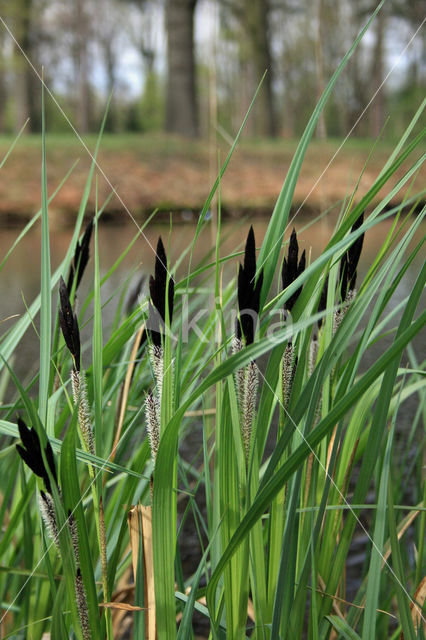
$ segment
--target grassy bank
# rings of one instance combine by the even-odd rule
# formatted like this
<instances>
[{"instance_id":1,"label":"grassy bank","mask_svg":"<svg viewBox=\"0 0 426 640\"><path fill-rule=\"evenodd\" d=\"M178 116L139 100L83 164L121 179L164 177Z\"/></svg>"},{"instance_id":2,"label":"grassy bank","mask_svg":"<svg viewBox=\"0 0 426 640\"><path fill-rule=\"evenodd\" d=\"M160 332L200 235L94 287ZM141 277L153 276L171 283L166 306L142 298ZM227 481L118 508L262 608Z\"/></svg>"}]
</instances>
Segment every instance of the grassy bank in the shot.
<instances>
[{"instance_id":1,"label":"grassy bank","mask_svg":"<svg viewBox=\"0 0 426 640\"><path fill-rule=\"evenodd\" d=\"M99 172L98 193L104 199L114 187L119 197L113 196L107 206L107 212L114 214L115 221L122 222L130 219L125 207L139 220L144 219L157 207L166 212L189 210L197 212L201 210L217 171L218 152L223 161L230 147L222 140L212 149L203 141L194 142L162 135L106 135L103 139L98 161L104 176ZM375 148L371 140L350 139L340 148L342 140L311 141L295 189L293 205L296 210L301 204L306 211L317 212L338 203L347 196L357 178L361 176L356 196L357 201L366 193L377 177L392 148L388 143L378 142ZM223 214L235 216L249 212L270 215L297 146L297 141L281 140L260 140L240 143L223 178L221 192ZM40 138L36 136L22 136L2 169L2 180L0 186L0 222L19 224L27 220L40 207L40 173L38 169L40 156ZM46 138L48 193L52 193L71 169L71 174L51 204L50 213L56 224L72 226L91 161L90 155L75 136L50 136ZM0 158L6 153L13 140L0 138ZM96 138L90 136L84 139L91 154L95 148ZM393 186L404 173L402 166L388 183ZM92 190L88 205L89 211L94 212L95 196ZM418 185L425 181L426 173L424 167L419 170ZM373 202L377 203L383 192L374 197ZM398 194L400 199L406 191L404 187ZM337 151L337 158L328 165Z\"/></svg>"}]
</instances>

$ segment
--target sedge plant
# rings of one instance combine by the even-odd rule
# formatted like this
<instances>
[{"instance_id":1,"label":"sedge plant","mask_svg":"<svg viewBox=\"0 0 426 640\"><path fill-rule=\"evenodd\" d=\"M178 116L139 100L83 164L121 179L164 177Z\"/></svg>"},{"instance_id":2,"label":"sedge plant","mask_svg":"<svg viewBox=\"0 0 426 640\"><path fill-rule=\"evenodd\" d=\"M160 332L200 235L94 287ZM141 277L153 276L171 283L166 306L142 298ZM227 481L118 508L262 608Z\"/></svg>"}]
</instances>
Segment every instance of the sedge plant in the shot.
<instances>
[{"instance_id":1,"label":"sedge plant","mask_svg":"<svg viewBox=\"0 0 426 640\"><path fill-rule=\"evenodd\" d=\"M93 282L86 297L74 302L89 255L92 224L85 233L82 226L93 181L98 142L68 250L57 270L51 271L47 189L42 188L41 293L0 339L0 374L11 382L0 411L1 452L0 557L1 624L3 637L120 638L123 584L135 637L164 640L195 637L195 613L204 617L210 638L302 639L361 638L421 638L424 633L424 578L425 501L421 443L425 404L424 363L415 347L426 320L420 305L426 274L420 255L424 247L424 191L416 192L415 179L425 159L420 151L425 131L412 132L424 108L423 103L374 182L362 198L354 191L341 207L335 227L323 252L314 261L299 248L304 231L286 233L294 191L308 145L328 96L369 22L329 82L304 132L262 241L257 248L254 230L249 229L245 249L221 256L220 197L215 250L183 276L170 243L167 252L160 238L152 262L154 275L135 303L125 305L128 282L124 277L111 297L104 293L128 250L101 276L98 230L106 203L97 208L94 221ZM146 591L143 557L131 558L127 512L137 503L151 508L155 630L145 624ZM40 312L40 362L36 374L20 380L12 361L27 329ZM360 530L365 537L364 560L354 594L349 592L346 576L352 546ZM373 229L392 221L363 275L358 265L363 243ZM202 433L201 464L192 463L182 453L183 442L198 428ZM191 571L182 563L186 526L192 526L199 543ZM237 140L203 208L188 254L209 222L206 215ZM397 426L409 400L415 408L409 432L401 436ZM103 308L115 302L115 315L111 325L103 325ZM197 316L196 331L185 328L185 317ZM415 272L412 285L401 294L401 285ZM411 477L410 493L403 489ZM47 172L43 153L43 181Z\"/></svg>"}]
</instances>

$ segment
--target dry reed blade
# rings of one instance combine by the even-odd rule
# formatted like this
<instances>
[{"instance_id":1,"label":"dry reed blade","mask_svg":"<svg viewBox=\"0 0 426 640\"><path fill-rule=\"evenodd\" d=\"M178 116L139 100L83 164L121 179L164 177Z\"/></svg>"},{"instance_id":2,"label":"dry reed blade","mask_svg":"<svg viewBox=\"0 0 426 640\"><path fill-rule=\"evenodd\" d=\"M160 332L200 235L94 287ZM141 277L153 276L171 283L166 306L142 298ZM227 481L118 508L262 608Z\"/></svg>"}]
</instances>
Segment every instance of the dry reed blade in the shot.
<instances>
[{"instance_id":1,"label":"dry reed blade","mask_svg":"<svg viewBox=\"0 0 426 640\"><path fill-rule=\"evenodd\" d=\"M142 336L145 329L145 324L143 324L138 331L135 337L125 378L121 396L120 408L117 429L113 444L112 450L110 456L110 460L113 461L115 457L117 447L120 439L124 421L125 414L127 406L127 402L134 371L136 364L136 358L139 347L141 343Z\"/></svg>"},{"instance_id":2,"label":"dry reed blade","mask_svg":"<svg viewBox=\"0 0 426 640\"><path fill-rule=\"evenodd\" d=\"M424 621L423 612L422 612L426 598L426 575L420 583L414 594L412 603L410 603L411 615L414 629L419 631L420 636L420 628L422 625L423 634L426 634L426 625ZM400 640L404 640L404 635L402 631L401 633Z\"/></svg>"},{"instance_id":3,"label":"dry reed blade","mask_svg":"<svg viewBox=\"0 0 426 640\"><path fill-rule=\"evenodd\" d=\"M137 577L138 568L139 546L142 542L143 548L143 562L144 592L146 600L147 608L145 616L145 634L146 640L156 640L157 636L156 629L156 615L154 581L153 553L152 524L152 510L151 506L136 505L129 510L128 517L128 523L132 556L132 563L135 582Z\"/></svg>"}]
</instances>

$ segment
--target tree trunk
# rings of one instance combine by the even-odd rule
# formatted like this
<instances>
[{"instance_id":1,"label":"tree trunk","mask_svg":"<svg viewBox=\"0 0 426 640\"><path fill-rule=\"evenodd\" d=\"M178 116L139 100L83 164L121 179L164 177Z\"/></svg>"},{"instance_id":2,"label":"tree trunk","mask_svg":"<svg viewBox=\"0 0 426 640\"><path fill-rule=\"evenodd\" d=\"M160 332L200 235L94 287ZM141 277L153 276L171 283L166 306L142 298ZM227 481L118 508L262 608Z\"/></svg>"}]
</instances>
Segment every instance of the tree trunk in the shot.
<instances>
[{"instance_id":1,"label":"tree trunk","mask_svg":"<svg viewBox=\"0 0 426 640\"><path fill-rule=\"evenodd\" d=\"M19 0L13 7L15 17L14 28L18 44L14 48L14 63L16 76L13 90L15 103L14 107L14 128L16 132L20 130L26 119L30 118L27 130L34 132L39 131L41 126L41 92L40 81L24 56L22 50L39 73L38 62L38 34L34 23L33 6L32 0Z\"/></svg>"},{"instance_id":2,"label":"tree trunk","mask_svg":"<svg viewBox=\"0 0 426 640\"><path fill-rule=\"evenodd\" d=\"M110 40L102 40L101 46L103 47L105 59L107 78L107 84L108 96L111 96L111 100L106 123L106 130L112 132L117 132L117 126L116 101L115 99L114 91L116 80L116 63Z\"/></svg>"},{"instance_id":3,"label":"tree trunk","mask_svg":"<svg viewBox=\"0 0 426 640\"><path fill-rule=\"evenodd\" d=\"M373 54L371 79L372 77L372 96L379 89L373 100L371 107L371 136L376 139L379 135L384 123L384 87L381 87L384 75L384 46L385 18L384 9L382 9L375 18L376 22L376 39Z\"/></svg>"},{"instance_id":4,"label":"tree trunk","mask_svg":"<svg viewBox=\"0 0 426 640\"><path fill-rule=\"evenodd\" d=\"M73 55L74 59L76 77L77 99L77 128L80 133L88 133L90 124L90 101L89 68L87 41L89 41L89 20L85 6L84 0L76 0L75 4L74 21L74 38L75 38Z\"/></svg>"},{"instance_id":5,"label":"tree trunk","mask_svg":"<svg viewBox=\"0 0 426 640\"><path fill-rule=\"evenodd\" d=\"M269 26L269 0L245 0L244 18L249 42L249 55L253 61L258 84L266 71L266 75L256 101L254 108L256 116L256 123L255 127L257 134L273 137L277 135L277 127L274 106L272 57L270 49Z\"/></svg>"},{"instance_id":6,"label":"tree trunk","mask_svg":"<svg viewBox=\"0 0 426 640\"><path fill-rule=\"evenodd\" d=\"M194 137L198 135L198 123L195 81L194 40L194 16L196 0L168 0L166 7L166 23L168 42L168 52L167 57L168 69L166 105L166 130L173 133L177 133L187 137Z\"/></svg>"},{"instance_id":7,"label":"tree trunk","mask_svg":"<svg viewBox=\"0 0 426 640\"><path fill-rule=\"evenodd\" d=\"M29 124L29 130L32 132L40 132L42 124L41 111L41 82L31 67L26 62L27 66L25 77L25 82L26 98L28 109L28 115L30 119ZM29 43L28 54L30 59L40 75L42 71L40 66L38 63L39 59L38 56L37 43L34 41ZM29 39L32 39L31 34Z\"/></svg>"},{"instance_id":8,"label":"tree trunk","mask_svg":"<svg viewBox=\"0 0 426 640\"><path fill-rule=\"evenodd\" d=\"M318 0L317 9L317 29L315 47L315 51L317 75L317 100L318 102L325 88L324 71L323 38L324 0ZM327 137L327 133L324 108L321 110L318 121L318 125L316 131L316 136L321 140L325 140Z\"/></svg>"}]
</instances>

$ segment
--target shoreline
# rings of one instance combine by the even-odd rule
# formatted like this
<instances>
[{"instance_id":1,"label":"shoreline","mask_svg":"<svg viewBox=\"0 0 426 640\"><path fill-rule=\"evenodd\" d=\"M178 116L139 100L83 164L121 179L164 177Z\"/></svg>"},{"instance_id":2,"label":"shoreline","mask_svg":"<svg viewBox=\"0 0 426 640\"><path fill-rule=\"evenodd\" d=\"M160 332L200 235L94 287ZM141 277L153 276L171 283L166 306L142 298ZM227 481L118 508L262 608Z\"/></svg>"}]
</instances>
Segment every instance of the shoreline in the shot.
<instances>
[{"instance_id":1,"label":"shoreline","mask_svg":"<svg viewBox=\"0 0 426 640\"><path fill-rule=\"evenodd\" d=\"M98 160L102 171L96 170L99 208L108 200L103 219L113 224L122 224L127 217L126 207L138 222L142 222L158 208L157 220L164 220L172 214L175 223L196 220L216 179L219 165L223 162L230 148L222 143L211 148L202 141L188 141L173 137L147 135L130 137L106 135L102 142ZM380 142L371 153L372 140L349 139L340 150L341 140L331 139L324 142L314 140L308 149L295 188L292 209L312 217L333 207L337 217L342 202L353 197L355 203L360 201L377 179L392 150L392 145ZM298 144L295 140L243 141L237 147L220 182L220 196L223 219L237 219L253 215L264 217L271 214ZM0 227L19 227L28 223L41 207L41 156L39 136L26 136L19 139L2 168L0 184ZM81 201L90 167L90 157L77 140L69 136L48 135L46 139L47 151L47 179L49 197L63 183L48 207L52 223L65 228L72 226ZM407 195L421 190L426 181L426 166L422 165L415 179L398 192L392 200L393 207ZM377 204L404 175L413 161L408 157L385 187L374 198L370 206ZM87 217L94 213L96 197L94 180L87 207ZM5 156L12 140L2 137L0 141L0 158ZM88 139L89 148L94 148L94 136ZM119 196L111 195L114 188Z\"/></svg>"}]
</instances>

